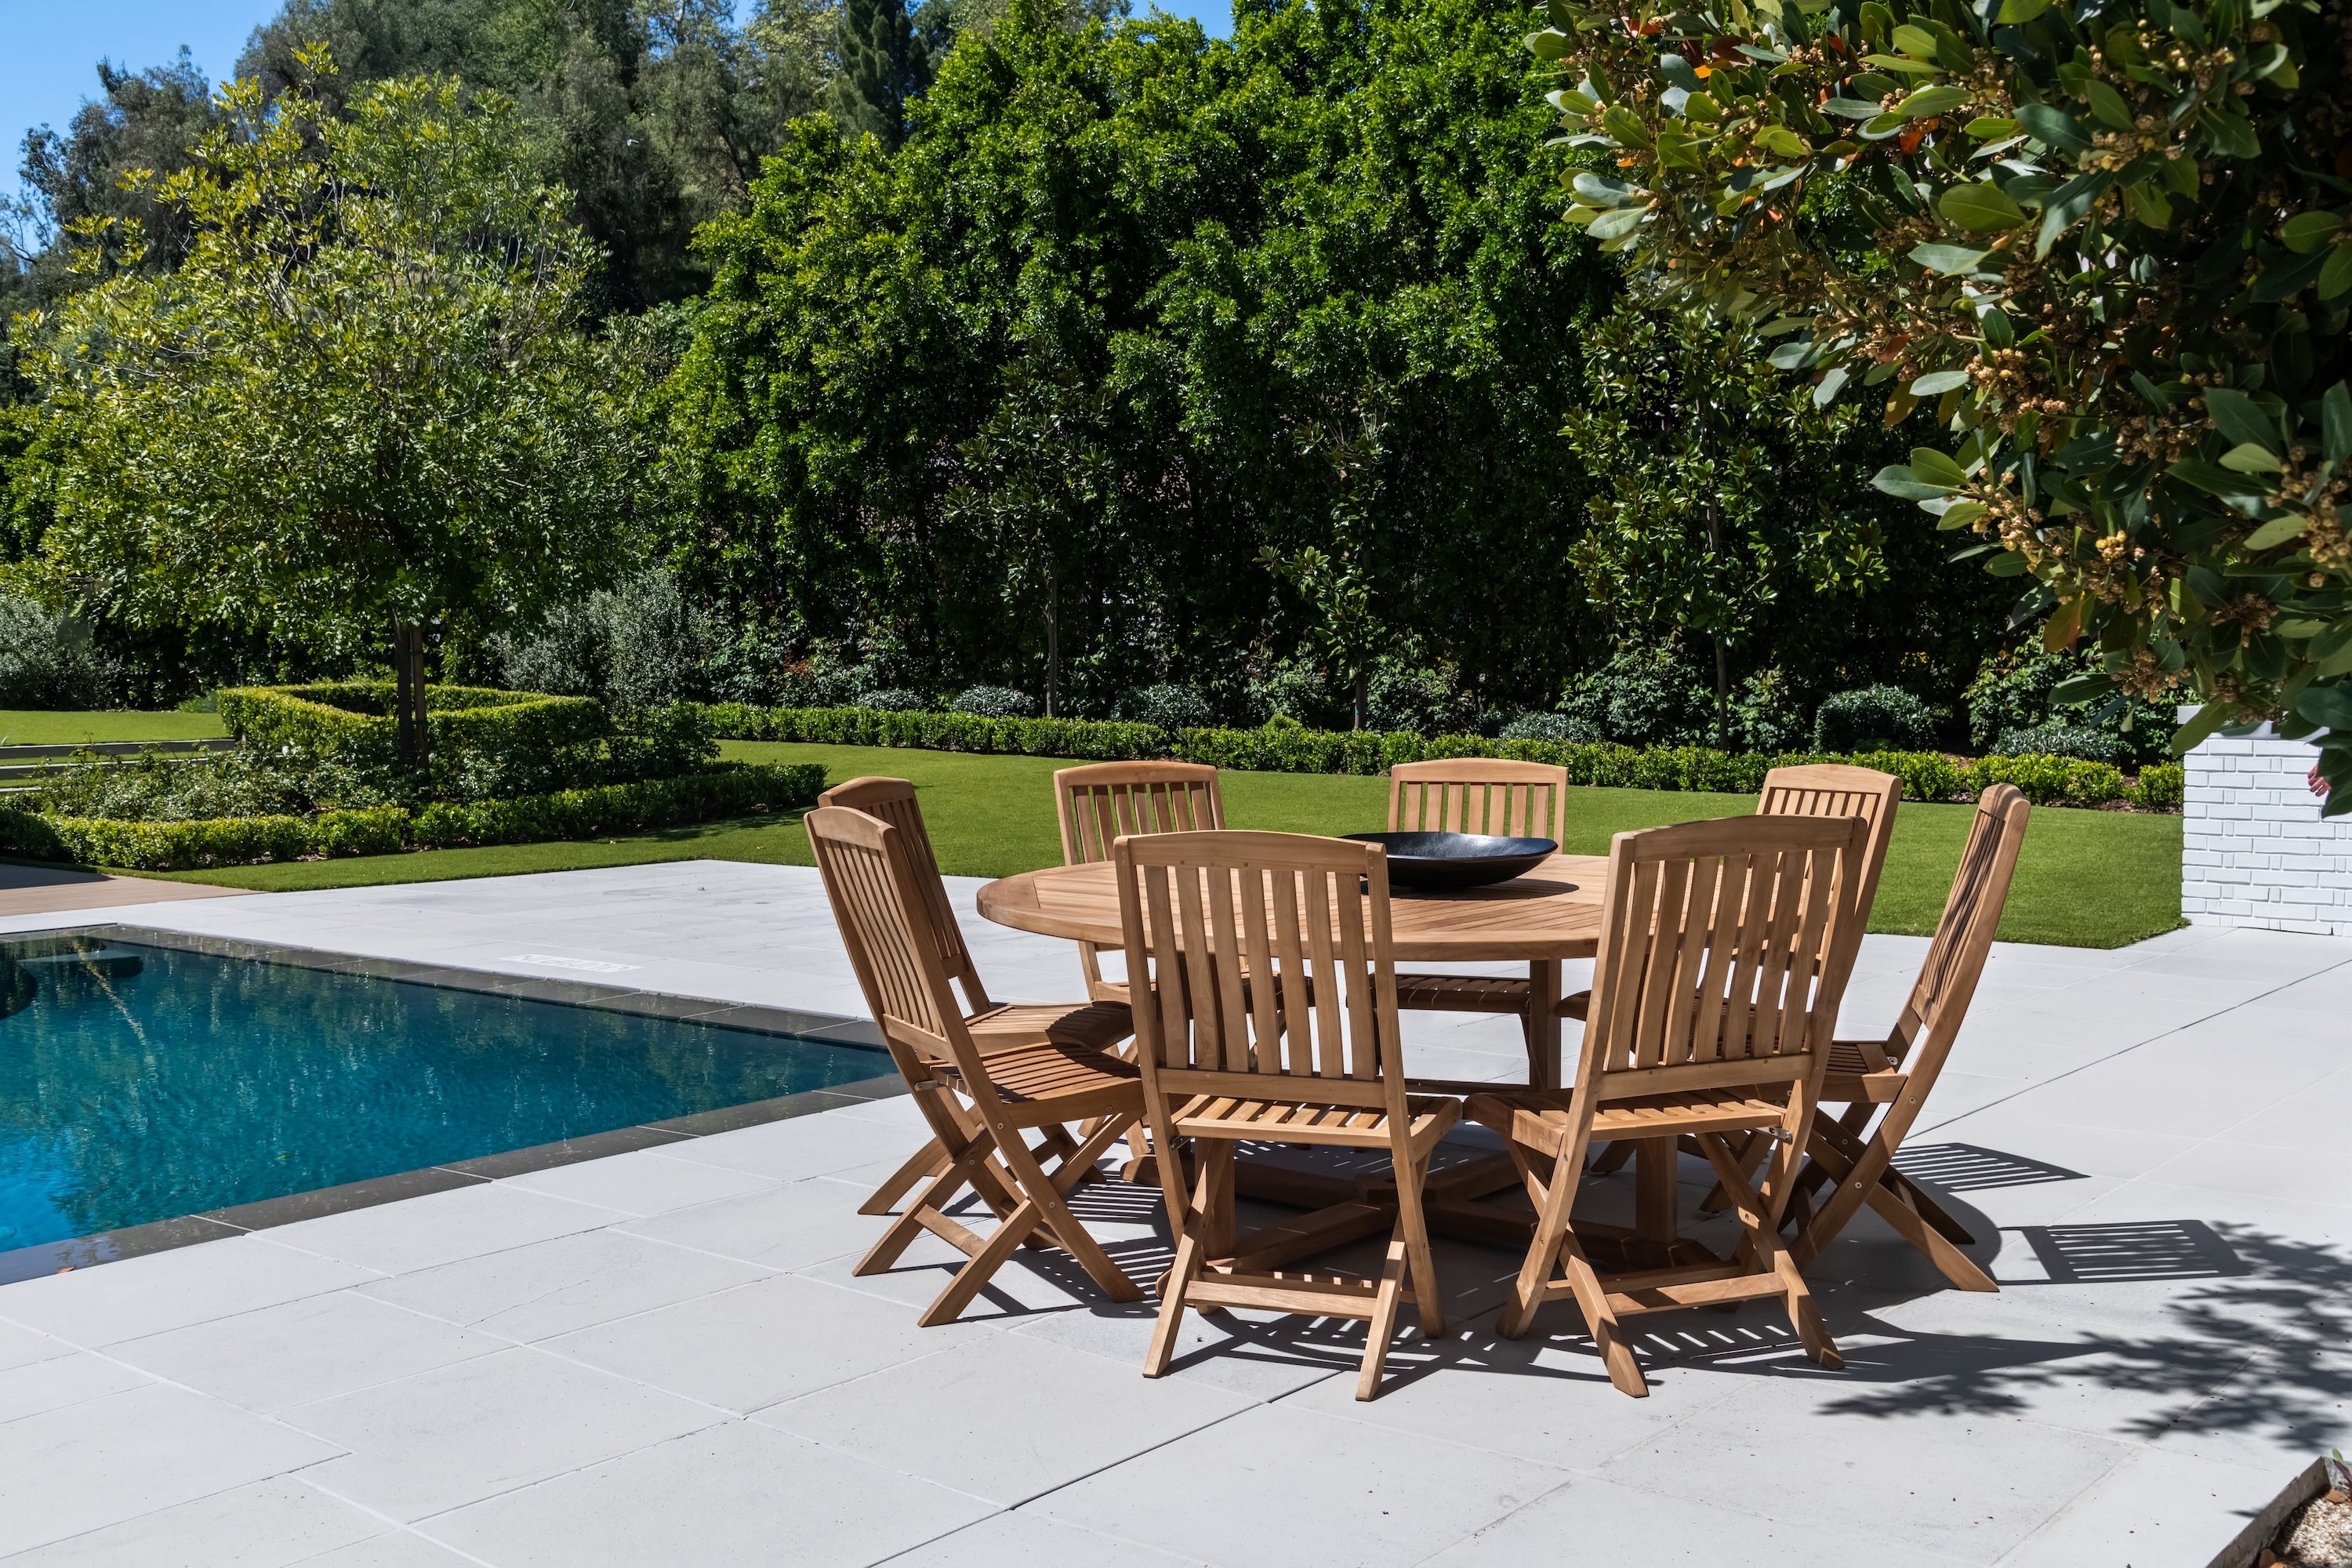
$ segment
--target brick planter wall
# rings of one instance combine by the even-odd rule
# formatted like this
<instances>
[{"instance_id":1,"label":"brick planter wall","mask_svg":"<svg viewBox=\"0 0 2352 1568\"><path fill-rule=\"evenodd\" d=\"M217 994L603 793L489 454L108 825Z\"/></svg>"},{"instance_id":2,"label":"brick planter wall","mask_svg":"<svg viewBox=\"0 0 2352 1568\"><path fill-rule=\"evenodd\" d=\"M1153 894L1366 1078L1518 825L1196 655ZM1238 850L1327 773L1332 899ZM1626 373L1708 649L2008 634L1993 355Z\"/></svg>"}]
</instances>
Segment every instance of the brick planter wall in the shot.
<instances>
[{"instance_id":1,"label":"brick planter wall","mask_svg":"<svg viewBox=\"0 0 2352 1568\"><path fill-rule=\"evenodd\" d=\"M2186 757L2181 910L2194 925L2255 928L2352 937L2352 816L2325 820L2305 780L2316 754L2307 743L2277 739L2267 727L2244 739L2210 738Z\"/></svg>"}]
</instances>

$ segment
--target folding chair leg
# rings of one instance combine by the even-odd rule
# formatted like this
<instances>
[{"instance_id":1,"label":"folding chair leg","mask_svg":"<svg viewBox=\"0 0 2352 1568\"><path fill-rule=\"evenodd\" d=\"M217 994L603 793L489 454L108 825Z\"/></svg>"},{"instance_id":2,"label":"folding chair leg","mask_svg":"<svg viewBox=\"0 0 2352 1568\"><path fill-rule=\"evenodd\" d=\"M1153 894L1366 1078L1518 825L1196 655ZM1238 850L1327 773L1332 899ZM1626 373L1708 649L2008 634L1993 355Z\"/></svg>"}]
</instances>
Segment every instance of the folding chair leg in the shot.
<instances>
[{"instance_id":1,"label":"folding chair leg","mask_svg":"<svg viewBox=\"0 0 2352 1568\"><path fill-rule=\"evenodd\" d=\"M1139 1300L1142 1293L1085 1228L1069 1209L1058 1184L1045 1173L1033 1153L1015 1133L1003 1155L1025 1197L1024 1210L1034 1209L1043 1224L1101 1289L1116 1301ZM1108 1143L1116 1134L1116 1126L1100 1128L1087 1147ZM1082 1169L1092 1168L1090 1159Z\"/></svg>"},{"instance_id":2,"label":"folding chair leg","mask_svg":"<svg viewBox=\"0 0 2352 1568\"><path fill-rule=\"evenodd\" d=\"M946 1170L936 1175L852 1270L853 1276L862 1277L887 1270L926 1227L924 1215L940 1213L940 1206L966 1184L980 1178L994 1148L993 1139L983 1131L950 1160Z\"/></svg>"},{"instance_id":3,"label":"folding chair leg","mask_svg":"<svg viewBox=\"0 0 2352 1568\"><path fill-rule=\"evenodd\" d=\"M1360 1365L1355 1397L1360 1403L1375 1397L1394 1332L1403 1289L1407 1250L1401 1216L1398 1229L1392 1233L1367 1332L1367 1341Z\"/></svg>"},{"instance_id":4,"label":"folding chair leg","mask_svg":"<svg viewBox=\"0 0 2352 1568\"><path fill-rule=\"evenodd\" d=\"M1578 1184L1578 1170L1570 1158L1581 1151L1571 1146L1556 1162L1552 1179L1546 1191L1531 1245L1524 1259L1511 1301L1505 1308L1496 1326L1504 1338L1516 1339L1525 1336L1546 1297L1554 1262L1569 1233L1570 1214Z\"/></svg>"},{"instance_id":5,"label":"folding chair leg","mask_svg":"<svg viewBox=\"0 0 2352 1568\"><path fill-rule=\"evenodd\" d=\"M1022 1203L998 1227L980 1250L972 1256L918 1320L919 1326L932 1327L952 1322L1000 1267L1041 1222L1040 1206L1033 1200Z\"/></svg>"},{"instance_id":6,"label":"folding chair leg","mask_svg":"<svg viewBox=\"0 0 2352 1568\"><path fill-rule=\"evenodd\" d=\"M1402 1234L1421 1329L1424 1339L1433 1340L1446 1332L1447 1324L1427 1227L1424 1188L1428 1169L1427 1158L1412 1171L1412 1184L1399 1184L1399 1229Z\"/></svg>"},{"instance_id":7,"label":"folding chair leg","mask_svg":"<svg viewBox=\"0 0 2352 1568\"><path fill-rule=\"evenodd\" d=\"M1147 1378L1157 1378L1164 1375L1170 1366L1185 1312L1188 1289L1202 1269L1205 1256L1198 1235L1188 1226L1177 1244L1175 1260L1161 1285L1162 1300L1142 1372Z\"/></svg>"},{"instance_id":8,"label":"folding chair leg","mask_svg":"<svg viewBox=\"0 0 2352 1568\"><path fill-rule=\"evenodd\" d=\"M1794 1258L1782 1245L1770 1219L1770 1203L1749 1184L1736 1155L1717 1134L1700 1134L1698 1140L1751 1243L1760 1271L1769 1271L1780 1287L1783 1303L1794 1331L1811 1360L1829 1370L1842 1369L1843 1361ZM1792 1174L1793 1157L1784 1155L1775 1162L1775 1175L1784 1182Z\"/></svg>"},{"instance_id":9,"label":"folding chair leg","mask_svg":"<svg viewBox=\"0 0 2352 1568\"><path fill-rule=\"evenodd\" d=\"M952 1159L937 1139L933 1139L882 1183L856 1212L862 1215L877 1216L889 1214L902 1197L920 1182L935 1177L949 1167Z\"/></svg>"},{"instance_id":10,"label":"folding chair leg","mask_svg":"<svg viewBox=\"0 0 2352 1568\"><path fill-rule=\"evenodd\" d=\"M1559 1259L1572 1295L1581 1311L1613 1386L1630 1397L1646 1397L1650 1389L1631 1348L1622 1336L1620 1321L1608 1303L1606 1289L1570 1229L1563 1238Z\"/></svg>"}]
</instances>

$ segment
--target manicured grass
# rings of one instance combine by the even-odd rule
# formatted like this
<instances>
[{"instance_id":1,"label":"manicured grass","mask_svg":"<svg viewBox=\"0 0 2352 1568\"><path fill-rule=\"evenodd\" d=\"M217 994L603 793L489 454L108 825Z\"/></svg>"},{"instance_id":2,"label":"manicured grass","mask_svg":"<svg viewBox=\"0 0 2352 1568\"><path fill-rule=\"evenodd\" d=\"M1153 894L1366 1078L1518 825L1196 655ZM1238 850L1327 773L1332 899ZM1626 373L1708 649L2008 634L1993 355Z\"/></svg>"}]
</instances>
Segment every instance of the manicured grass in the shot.
<instances>
[{"instance_id":1,"label":"manicured grass","mask_svg":"<svg viewBox=\"0 0 2352 1568\"><path fill-rule=\"evenodd\" d=\"M100 742L204 739L226 736L227 732L217 714L169 711L52 711L0 710L0 744L73 744Z\"/></svg>"},{"instance_id":2,"label":"manicured grass","mask_svg":"<svg viewBox=\"0 0 2352 1568\"><path fill-rule=\"evenodd\" d=\"M2119 946L2179 926L2179 817L2052 808L2035 812L2000 934L2005 940L2095 947ZM787 743L727 742L727 755L743 760L823 763L831 783L870 773L915 780L942 866L949 874L995 877L1060 861L1049 777L1063 763L1051 759ZM175 879L262 889L358 886L706 858L807 865L811 858L795 814L781 814L586 842L502 847L175 874ZM1386 781L1377 778L1228 773L1222 781L1229 818L1235 826L1324 833L1373 830L1385 826ZM1969 806L1913 804L1902 807L1876 902L1873 930L1924 935L1937 920L1972 815ZM1593 788L1575 791L1568 850L1601 854L1617 831L1751 811L1752 797Z\"/></svg>"}]
</instances>

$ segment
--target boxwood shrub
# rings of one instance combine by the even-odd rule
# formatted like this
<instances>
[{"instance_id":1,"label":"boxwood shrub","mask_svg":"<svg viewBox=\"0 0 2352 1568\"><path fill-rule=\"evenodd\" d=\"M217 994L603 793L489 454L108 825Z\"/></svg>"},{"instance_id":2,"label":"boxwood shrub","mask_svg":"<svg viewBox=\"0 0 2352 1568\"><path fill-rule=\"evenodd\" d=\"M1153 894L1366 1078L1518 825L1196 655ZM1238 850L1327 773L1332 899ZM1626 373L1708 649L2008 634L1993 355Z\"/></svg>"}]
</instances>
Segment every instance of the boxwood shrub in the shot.
<instances>
[{"instance_id":1,"label":"boxwood shrub","mask_svg":"<svg viewBox=\"0 0 2352 1568\"><path fill-rule=\"evenodd\" d=\"M152 822L93 818L59 818L0 807L0 849L34 858L144 870L201 869L278 860L394 853L399 850L571 839L708 819L756 809L789 809L811 805L824 784L824 769L814 764L728 764L696 773L499 801L434 804L415 812L399 806L330 811L313 816L278 816Z\"/></svg>"},{"instance_id":2,"label":"boxwood shrub","mask_svg":"<svg viewBox=\"0 0 2352 1568\"><path fill-rule=\"evenodd\" d=\"M423 792L435 797L466 799L532 793L594 780L614 725L595 700L457 686L433 686L427 692L430 777ZM339 770L376 789L394 791L404 782L391 683L354 681L299 686L223 689L217 708L226 726L245 744L297 766Z\"/></svg>"}]
</instances>

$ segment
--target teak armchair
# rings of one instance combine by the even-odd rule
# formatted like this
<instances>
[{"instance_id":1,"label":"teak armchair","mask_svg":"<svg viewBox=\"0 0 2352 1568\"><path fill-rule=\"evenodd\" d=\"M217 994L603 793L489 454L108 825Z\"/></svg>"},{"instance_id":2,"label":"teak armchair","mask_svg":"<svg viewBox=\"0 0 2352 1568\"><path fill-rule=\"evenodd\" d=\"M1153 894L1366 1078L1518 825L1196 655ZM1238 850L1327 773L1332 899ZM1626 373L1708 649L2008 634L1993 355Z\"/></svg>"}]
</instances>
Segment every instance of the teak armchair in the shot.
<instances>
[{"instance_id":1,"label":"teak armchair","mask_svg":"<svg viewBox=\"0 0 2352 1568\"><path fill-rule=\"evenodd\" d=\"M1459 758L1396 764L1390 771L1388 825L1391 831L1456 832L1493 836L1549 837L1559 845L1565 835L1568 773L1564 767L1502 759ZM1528 978L1467 976L1429 973L1406 973L1397 975L1399 1007L1407 1011L1445 1011L1513 1015L1523 1018L1533 1084L1549 1083L1555 1027L1549 1014L1559 994L1559 964L1539 963Z\"/></svg>"},{"instance_id":2,"label":"teak armchair","mask_svg":"<svg viewBox=\"0 0 2352 1568\"><path fill-rule=\"evenodd\" d=\"M1866 1203L1963 1290L1991 1291L1998 1286L1958 1248L1974 1238L1891 1163L1935 1084L1969 1009L2001 917L2032 809L2017 788L1998 784L1983 792L1939 924L1902 1013L1885 1040L1834 1041L1821 1099L1845 1110L1817 1121L1808 1148L1809 1163L1797 1180L1788 1221L1797 1231L1790 1251L1800 1265L1811 1263Z\"/></svg>"},{"instance_id":3,"label":"teak armchair","mask_svg":"<svg viewBox=\"0 0 2352 1568\"><path fill-rule=\"evenodd\" d=\"M947 1162L852 1272L861 1276L886 1270L925 1229L965 1253L968 1260L918 1320L926 1328L953 1321L1015 1248L1041 1235L1062 1246L1112 1300L1129 1302L1142 1294L1070 1211L1064 1195L1142 1111L1141 1089L1134 1065L1084 1045L1040 1041L983 1052L950 991L945 945L898 828L876 816L845 807L820 807L804 819L834 912L868 1004ZM1048 1173L1024 1139L1027 1130L1091 1121L1095 1131ZM983 1238L944 1212L967 1184L999 1215L995 1232ZM948 1110L959 1093L971 1104L968 1113Z\"/></svg>"},{"instance_id":4,"label":"teak armchair","mask_svg":"<svg viewBox=\"0 0 2352 1568\"><path fill-rule=\"evenodd\" d=\"M1499 1326L1506 1337L1524 1335L1545 1300L1570 1297L1580 1308L1615 1386L1633 1396L1648 1386L1618 1327L1631 1314L1777 1297L1810 1356L1827 1367L1843 1365L1796 1263L1778 1237L1799 1154L1810 1138L1846 967L1819 955L1839 952L1851 905L1838 895L1866 837L1859 818L1738 818L1618 834L1612 846L1592 1000L1573 1089L1473 1095L1467 1114L1502 1134L1538 1212L1535 1236ZM1602 1138L1659 1146L1670 1161L1679 1139L1692 1139L1730 1198L1743 1234L1733 1255L1720 1258L1688 1242L1667 1236L1627 1238L1622 1268L1602 1274L1570 1221L1589 1144ZM1774 1150L1761 1185L1752 1185L1725 1138L1735 1133L1763 1133Z\"/></svg>"},{"instance_id":5,"label":"teak armchair","mask_svg":"<svg viewBox=\"0 0 2352 1568\"><path fill-rule=\"evenodd\" d=\"M912 783L900 779L866 775L822 793L819 807L858 810L892 826L938 947L943 971L963 994L963 1024L983 1055L1015 1047L1052 1044L1101 1049L1117 1047L1133 1033L1129 1009L1120 1002L1066 1004L997 1004L989 997L952 912ZM920 1181L941 1174L950 1163L946 1150L936 1141L909 1159L866 1200L858 1213L885 1215ZM1046 1126L1038 1152L1068 1155L1080 1142L1059 1126ZM970 1135L971 1126L951 1097L943 1108Z\"/></svg>"},{"instance_id":6,"label":"teak armchair","mask_svg":"<svg viewBox=\"0 0 2352 1568\"><path fill-rule=\"evenodd\" d=\"M1375 1395L1402 1301L1415 1302L1424 1335L1441 1334L1445 1325L1422 1203L1430 1156L1461 1113L1454 1100L1406 1094L1400 1042L1385 853L1377 846L1279 833L1205 832L1120 837L1114 847L1129 973L1137 987L1138 1058L1176 1251L1144 1369L1153 1378L1167 1372L1185 1310L1220 1306L1262 1308L1370 1321L1356 1397ZM1234 1154L1242 1140L1387 1152L1396 1182L1393 1225L1381 1205L1350 1202L1239 1241L1233 1237ZM1283 1263L1378 1230L1390 1230L1384 1269L1379 1282L1281 1270ZM1182 1138L1195 1141L1198 1175L1188 1194L1181 1161L1164 1156Z\"/></svg>"},{"instance_id":7,"label":"teak armchair","mask_svg":"<svg viewBox=\"0 0 2352 1568\"><path fill-rule=\"evenodd\" d=\"M1055 798L1066 866L1110 860L1115 840L1125 836L1223 829L1225 826L1216 767L1167 760L1100 763L1060 770L1054 774ZM1089 997L1098 1000L1128 1001L1128 983L1103 978L1097 944L1082 942L1077 944Z\"/></svg>"}]
</instances>

